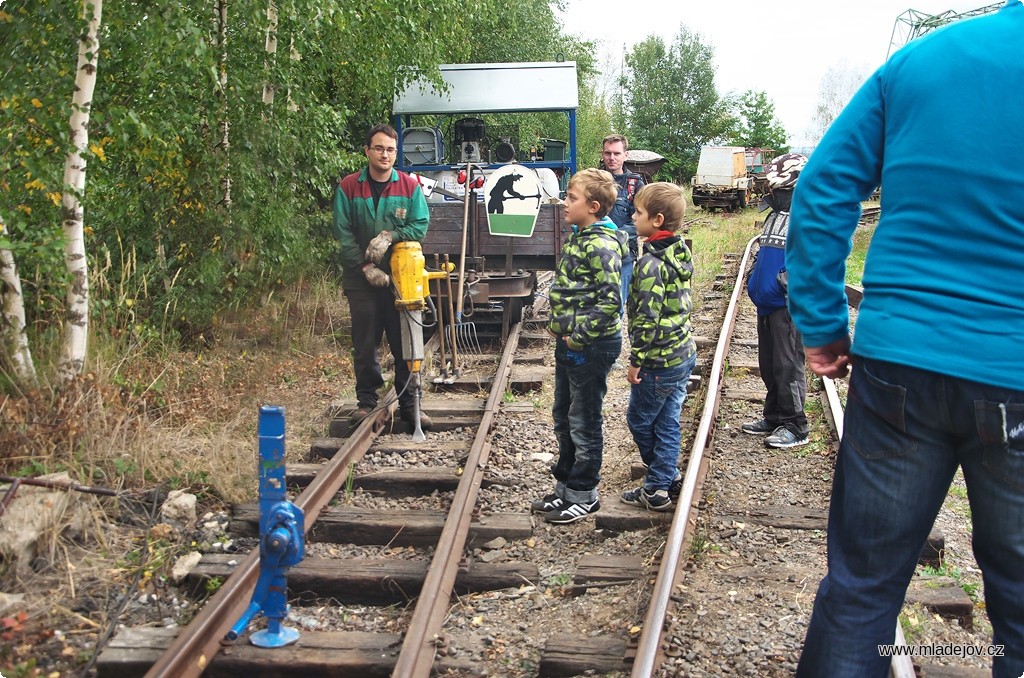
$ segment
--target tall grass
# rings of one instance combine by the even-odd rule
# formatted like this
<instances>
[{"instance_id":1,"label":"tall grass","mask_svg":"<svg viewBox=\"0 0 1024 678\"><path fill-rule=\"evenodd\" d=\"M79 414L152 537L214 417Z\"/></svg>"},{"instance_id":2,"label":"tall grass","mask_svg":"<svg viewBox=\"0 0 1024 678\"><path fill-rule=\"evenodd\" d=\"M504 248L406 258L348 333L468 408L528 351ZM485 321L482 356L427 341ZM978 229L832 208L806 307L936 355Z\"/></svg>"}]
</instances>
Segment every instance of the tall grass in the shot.
<instances>
[{"instance_id":1,"label":"tall grass","mask_svg":"<svg viewBox=\"0 0 1024 678\"><path fill-rule=\"evenodd\" d=\"M324 392L333 390L333 376L347 371L349 317L337 282L326 276L270 294L249 308L226 311L218 316L211 331L211 343L183 348L172 337L147 330L134 320L132 299L144 298L146 290L135 287L133 256L129 251L125 259L130 265L94 267L93 300L98 309L91 328L86 369L71 385L58 385L51 375L59 353L55 340L36 347L34 354L41 377L39 386L31 390L12 388L0 395L0 472L32 477L64 470L79 482L118 488L136 488L164 485L169 489L183 488L229 502L251 497L256 489L256 415L261 404L287 404L304 440L318 426L316 408L298 406L308 404L308 396L294 393L307 381L309 371L326 382ZM128 273L129 277L114 281L103 278L113 269Z\"/></svg>"}]
</instances>

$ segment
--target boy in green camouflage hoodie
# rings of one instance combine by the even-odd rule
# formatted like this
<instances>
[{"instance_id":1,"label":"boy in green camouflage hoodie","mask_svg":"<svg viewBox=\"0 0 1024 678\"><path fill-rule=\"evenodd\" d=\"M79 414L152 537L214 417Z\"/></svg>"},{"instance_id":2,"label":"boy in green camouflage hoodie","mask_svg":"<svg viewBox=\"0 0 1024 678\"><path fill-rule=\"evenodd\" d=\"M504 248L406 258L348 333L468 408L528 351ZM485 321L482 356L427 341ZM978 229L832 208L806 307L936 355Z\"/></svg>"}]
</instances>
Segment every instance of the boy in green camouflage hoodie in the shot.
<instances>
[{"instance_id":1,"label":"boy in green camouflage hoodie","mask_svg":"<svg viewBox=\"0 0 1024 678\"><path fill-rule=\"evenodd\" d=\"M696 362L696 348L691 332L691 304L690 285L693 269L691 253L677 232L685 212L685 200L679 186L661 181L645 186L636 195L634 221L639 235L647 238L635 268L627 302L631 348L627 377L632 386L626 421L648 472L642 486L621 494L621 502L657 511L669 511L678 497L681 480L678 464L681 437L679 420L689 378Z\"/></svg>"},{"instance_id":2,"label":"boy in green camouflage hoodie","mask_svg":"<svg viewBox=\"0 0 1024 678\"><path fill-rule=\"evenodd\" d=\"M543 514L544 521L557 524L573 523L597 511L600 507L597 491L603 454L602 407L607 388L607 376L621 349L620 284L621 262L627 251L627 236L606 216L617 200L617 188L612 176L604 170L588 169L575 174L568 184L564 212L564 222L572 227L572 232L565 241L549 295L551 315L548 331L556 338L555 359L556 364L554 401L552 412L559 451L558 460L552 472L556 480L554 492L531 503L531 511Z\"/></svg>"}]
</instances>

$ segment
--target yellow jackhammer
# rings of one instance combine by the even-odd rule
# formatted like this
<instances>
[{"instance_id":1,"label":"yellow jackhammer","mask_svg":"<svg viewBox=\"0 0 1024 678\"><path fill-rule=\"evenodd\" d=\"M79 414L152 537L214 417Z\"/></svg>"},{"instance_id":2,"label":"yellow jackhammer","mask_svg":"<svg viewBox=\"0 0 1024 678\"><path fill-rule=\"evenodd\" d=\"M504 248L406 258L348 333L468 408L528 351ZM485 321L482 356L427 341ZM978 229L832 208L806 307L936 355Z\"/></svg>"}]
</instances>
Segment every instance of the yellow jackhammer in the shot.
<instances>
[{"instance_id":1,"label":"yellow jackhammer","mask_svg":"<svg viewBox=\"0 0 1024 678\"><path fill-rule=\"evenodd\" d=\"M402 343L402 354L410 371L409 383L404 387L412 390L414 406L413 418L414 422L413 440L419 442L426 440L420 421L422 391L421 386L421 375L424 352L422 313L429 295L429 280L445 278L445 271L429 272L425 269L425 261L420 243L415 241L398 242L393 246L390 261L391 272L396 299L395 306L400 312Z\"/></svg>"}]
</instances>

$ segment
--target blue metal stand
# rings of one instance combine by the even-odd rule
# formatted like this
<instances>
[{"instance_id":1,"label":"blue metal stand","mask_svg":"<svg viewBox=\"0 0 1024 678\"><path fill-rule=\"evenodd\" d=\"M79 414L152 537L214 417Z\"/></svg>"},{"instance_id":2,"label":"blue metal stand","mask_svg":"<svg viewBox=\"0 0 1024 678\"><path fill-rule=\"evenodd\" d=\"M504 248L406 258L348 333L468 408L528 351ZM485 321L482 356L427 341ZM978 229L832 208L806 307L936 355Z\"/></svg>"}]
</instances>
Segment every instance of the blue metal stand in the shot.
<instances>
[{"instance_id":1,"label":"blue metal stand","mask_svg":"<svg viewBox=\"0 0 1024 678\"><path fill-rule=\"evenodd\" d=\"M284 408L263 405L260 409L258 429L260 460L260 573L249 607L226 635L226 640L234 641L243 633L256 615L262 613L268 618L268 628L254 633L250 639L251 644L267 648L282 647L295 642L299 636L298 630L281 625L288 613L286 571L301 561L304 554L304 512L287 500L285 487L286 475L284 437Z\"/></svg>"}]
</instances>

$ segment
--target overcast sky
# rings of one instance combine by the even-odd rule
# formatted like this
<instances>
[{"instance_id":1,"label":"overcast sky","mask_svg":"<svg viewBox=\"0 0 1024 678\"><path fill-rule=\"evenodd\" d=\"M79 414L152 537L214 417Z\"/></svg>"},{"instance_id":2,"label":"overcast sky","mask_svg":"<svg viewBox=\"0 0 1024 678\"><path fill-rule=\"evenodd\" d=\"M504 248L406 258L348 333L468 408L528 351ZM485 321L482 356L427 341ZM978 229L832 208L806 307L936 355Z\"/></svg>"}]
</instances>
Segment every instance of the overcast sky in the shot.
<instances>
[{"instance_id":1,"label":"overcast sky","mask_svg":"<svg viewBox=\"0 0 1024 678\"><path fill-rule=\"evenodd\" d=\"M624 50L654 33L670 45L682 25L702 36L703 41L714 48L717 86L720 93L763 90L774 103L777 114L788 133L790 146L805 145L821 79L831 65L868 74L885 61L897 18L910 8L926 14L938 14L948 10L964 12L992 4L983 0L860 0L840 2L836 0L689 0L566 0L567 8L562 17L566 31L601 44L599 59L606 73L616 76L621 68Z\"/></svg>"}]
</instances>

